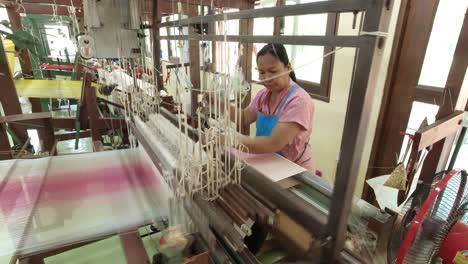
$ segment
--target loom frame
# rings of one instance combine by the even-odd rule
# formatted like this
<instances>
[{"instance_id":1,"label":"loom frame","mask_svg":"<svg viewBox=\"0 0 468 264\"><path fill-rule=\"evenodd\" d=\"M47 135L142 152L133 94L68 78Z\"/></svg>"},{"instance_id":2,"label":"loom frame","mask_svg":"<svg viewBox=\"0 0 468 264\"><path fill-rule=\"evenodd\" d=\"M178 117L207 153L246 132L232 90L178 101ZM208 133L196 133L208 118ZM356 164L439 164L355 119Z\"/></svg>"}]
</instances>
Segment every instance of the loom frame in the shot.
<instances>
[{"instance_id":1,"label":"loom frame","mask_svg":"<svg viewBox=\"0 0 468 264\"><path fill-rule=\"evenodd\" d=\"M368 86L374 52L378 37L370 35L348 36L256 36L241 35L239 36L227 36L228 41L261 43L266 42L301 45L324 46L343 46L356 48L356 56L354 65L343 134L330 211L325 229L318 237L330 241L325 245L322 257L322 262L331 263L337 260L344 246L347 224L360 163L362 156L362 151L366 128L371 113L370 108L373 100L374 88ZM248 19L266 17L329 13L357 12L361 11L365 13L362 23L362 31L369 32L374 32L379 30L381 14L386 3L382 0L332 0L328 1L258 9L243 10L225 14L192 17L180 20L160 23L157 1L155 2L153 32L154 46L153 55L158 57L160 46L159 41L165 39L188 39L191 43L204 38L208 40L219 39L224 36L208 35L202 36L191 33L187 36L159 36L159 29L163 27L177 26L181 27L203 22L212 22L235 19ZM160 59L155 57L155 65L160 66ZM194 87L198 86L199 81L199 76L194 78L198 81L194 82ZM192 65L198 62L191 61ZM192 94L192 99L197 96Z\"/></svg>"}]
</instances>

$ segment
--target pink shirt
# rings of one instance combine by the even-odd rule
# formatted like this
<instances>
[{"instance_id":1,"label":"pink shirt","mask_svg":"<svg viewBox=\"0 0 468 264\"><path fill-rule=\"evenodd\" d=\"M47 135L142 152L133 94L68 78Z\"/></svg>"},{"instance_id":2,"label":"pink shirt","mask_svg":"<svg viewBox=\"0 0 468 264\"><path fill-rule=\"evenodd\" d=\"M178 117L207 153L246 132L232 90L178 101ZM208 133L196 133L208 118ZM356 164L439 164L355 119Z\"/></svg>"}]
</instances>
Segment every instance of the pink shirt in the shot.
<instances>
[{"instance_id":1,"label":"pink shirt","mask_svg":"<svg viewBox=\"0 0 468 264\"><path fill-rule=\"evenodd\" d=\"M308 142L312 131L313 117L315 108L313 100L303 88L299 87L288 97L282 110L278 117L278 122L293 122L299 125L301 128L300 132L281 150L282 154L288 159L307 169L315 175L315 165L312 156L312 151ZM278 98L273 107L270 110L268 104L268 99L271 94L269 90L265 88L260 91L251 102L247 109L251 112L256 115L259 111L263 114L272 115L276 115L277 110L289 91L296 83L290 80L289 87L283 90L279 93Z\"/></svg>"}]
</instances>

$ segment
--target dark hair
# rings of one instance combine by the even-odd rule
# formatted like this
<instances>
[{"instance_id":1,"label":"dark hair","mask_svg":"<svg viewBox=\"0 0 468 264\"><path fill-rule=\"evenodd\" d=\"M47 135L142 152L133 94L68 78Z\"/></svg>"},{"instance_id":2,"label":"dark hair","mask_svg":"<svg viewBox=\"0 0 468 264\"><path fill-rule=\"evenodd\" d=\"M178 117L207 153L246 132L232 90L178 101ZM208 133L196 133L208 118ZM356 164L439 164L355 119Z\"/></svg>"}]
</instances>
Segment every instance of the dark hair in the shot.
<instances>
[{"instance_id":1,"label":"dark hair","mask_svg":"<svg viewBox=\"0 0 468 264\"><path fill-rule=\"evenodd\" d=\"M282 44L271 43L266 45L257 53L257 62L259 58L259 57L264 55L269 54L275 57L281 61L285 66L289 64L290 64L289 58L285 48ZM296 77L294 71L291 71L289 75L291 79L295 82L296 82Z\"/></svg>"}]
</instances>

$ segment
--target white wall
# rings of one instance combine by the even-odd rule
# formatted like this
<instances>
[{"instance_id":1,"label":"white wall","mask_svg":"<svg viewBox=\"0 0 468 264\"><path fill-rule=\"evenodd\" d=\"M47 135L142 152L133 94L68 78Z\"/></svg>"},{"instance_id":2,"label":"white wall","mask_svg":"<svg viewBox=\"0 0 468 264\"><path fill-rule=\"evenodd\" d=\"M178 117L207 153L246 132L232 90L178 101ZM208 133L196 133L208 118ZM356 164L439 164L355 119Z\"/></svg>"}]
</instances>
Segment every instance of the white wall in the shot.
<instances>
[{"instance_id":1,"label":"white wall","mask_svg":"<svg viewBox=\"0 0 468 264\"><path fill-rule=\"evenodd\" d=\"M8 13L7 12L6 8L4 8L0 7L0 22L4 20L9 21ZM0 25L0 30L1 30L11 33L11 30L8 28L2 25Z\"/></svg>"},{"instance_id":2,"label":"white wall","mask_svg":"<svg viewBox=\"0 0 468 264\"><path fill-rule=\"evenodd\" d=\"M385 83L387 78L387 72L392 50L392 46L394 38L394 34L398 17L401 0L395 0L393 3L393 9L386 14L383 14L390 17L390 22L388 26L388 30L389 34L385 41L385 45L381 51L380 50L382 58L380 68L377 69L377 74L370 77L375 78L376 88L375 99L372 108L373 109L371 114L368 128L366 132L367 141L364 145L362 156L362 160L359 169L359 173L355 191L355 195L359 197L361 196L363 188L365 184L365 179L368 169L370 156L379 114L380 113L381 101L383 95Z\"/></svg>"},{"instance_id":3,"label":"white wall","mask_svg":"<svg viewBox=\"0 0 468 264\"><path fill-rule=\"evenodd\" d=\"M323 178L332 183L334 182L337 164L337 160L343 135L344 122L349 94L349 89L351 81L351 75L354 59L355 50L346 48L339 51L335 54L330 103L325 103L321 101L316 101L316 111L314 123L314 130L310 142L313 147L314 155L317 164L317 168L323 171ZM359 168L359 173L355 191L355 195L360 197L364 186L364 181L367 170L378 117L388 68L393 40L393 34L397 19L400 0L394 2L394 9L387 15L391 15L390 23L388 32L391 32L387 38L383 50L377 51L382 53L380 64L377 69L377 74L371 75L371 82L376 84L375 89L370 120L366 132L366 140L363 147L362 158ZM354 17L350 14L340 16L339 33L343 35L357 34L357 31L352 29L351 24Z\"/></svg>"}]
</instances>

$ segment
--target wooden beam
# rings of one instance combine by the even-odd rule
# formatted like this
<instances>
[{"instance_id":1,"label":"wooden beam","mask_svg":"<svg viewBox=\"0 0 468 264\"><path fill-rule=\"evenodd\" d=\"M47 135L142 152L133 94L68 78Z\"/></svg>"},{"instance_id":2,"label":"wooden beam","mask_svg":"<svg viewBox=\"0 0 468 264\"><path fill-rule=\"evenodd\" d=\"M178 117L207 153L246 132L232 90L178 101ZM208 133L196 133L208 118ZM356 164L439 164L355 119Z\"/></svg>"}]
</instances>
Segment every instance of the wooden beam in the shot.
<instances>
[{"instance_id":1,"label":"wooden beam","mask_svg":"<svg viewBox=\"0 0 468 264\"><path fill-rule=\"evenodd\" d=\"M369 10L367 8L373 5L367 0L351 0L343 1L335 0L331 1L322 1L292 5L288 5L277 7L273 7L257 9L244 10L236 12L231 12L220 14L194 17L166 22L161 24L161 27L173 27L186 26L203 22L214 22L228 20L237 20L253 18L261 18L279 16L290 16L307 15L329 13L338 13Z\"/></svg>"},{"instance_id":2,"label":"wooden beam","mask_svg":"<svg viewBox=\"0 0 468 264\"><path fill-rule=\"evenodd\" d=\"M100 124L98 118L98 114L96 92L95 88L91 84L92 74L87 72L85 78L83 82L83 92L82 90L83 98L83 103L82 101L83 106L82 110L84 110L81 117L85 119L89 124L91 131L91 136L94 141L101 141L101 135L99 130Z\"/></svg>"},{"instance_id":3,"label":"wooden beam","mask_svg":"<svg viewBox=\"0 0 468 264\"><path fill-rule=\"evenodd\" d=\"M217 57L217 46L216 41L213 37L211 40L211 43L212 47L211 54L212 59L210 67L208 70L209 71L213 73L216 73ZM214 23L208 23L208 34L211 35L215 35L216 31L216 24Z\"/></svg>"},{"instance_id":4,"label":"wooden beam","mask_svg":"<svg viewBox=\"0 0 468 264\"><path fill-rule=\"evenodd\" d=\"M198 125L196 121L196 110L198 106L198 96L200 93L201 84L200 73L200 44L199 40L190 38L189 43L189 47L190 65L191 63L190 70L190 77L193 87L191 91L191 114L190 112L192 123L192 127L197 127ZM193 17L198 16L198 10L195 6L191 6L189 12L189 17ZM194 36L192 35L197 35L193 27L189 27L189 35Z\"/></svg>"},{"instance_id":5,"label":"wooden beam","mask_svg":"<svg viewBox=\"0 0 468 264\"><path fill-rule=\"evenodd\" d=\"M330 101L331 89L331 83L333 76L334 62L335 54L332 54L323 59L322 70L320 82L319 93L322 98L321 100ZM337 35L339 22L339 14L333 13L328 13L327 17L326 36L333 36ZM336 48L332 47L324 47L324 55L325 55L331 52ZM317 98L321 98L318 95Z\"/></svg>"},{"instance_id":6,"label":"wooden beam","mask_svg":"<svg viewBox=\"0 0 468 264\"><path fill-rule=\"evenodd\" d=\"M2 105L3 111L5 115L10 115L21 114L22 111L17 93L13 79L7 61L5 52L0 52L0 90L0 101ZM25 140L28 138L26 129L11 125L10 127L21 140ZM0 50L4 51L3 41L0 37L0 44L1 48Z\"/></svg>"},{"instance_id":7,"label":"wooden beam","mask_svg":"<svg viewBox=\"0 0 468 264\"><path fill-rule=\"evenodd\" d=\"M249 1L243 0L234 1L230 0L185 0L180 2L191 5L198 5L211 6L212 3L215 7L236 8L239 8L244 4L248 2ZM181 1L177 0L165 0L168 2L172 4L173 3L178 4L176 3Z\"/></svg>"},{"instance_id":8,"label":"wooden beam","mask_svg":"<svg viewBox=\"0 0 468 264\"><path fill-rule=\"evenodd\" d=\"M20 13L31 14L33 14L54 15L54 10L53 5L47 4L24 3L20 6L19 11ZM71 15L69 11L68 10L67 6L57 6L55 14L59 16L69 16ZM75 8L77 17L83 17L83 13L82 8Z\"/></svg>"},{"instance_id":9,"label":"wooden beam","mask_svg":"<svg viewBox=\"0 0 468 264\"><path fill-rule=\"evenodd\" d=\"M153 50L153 60L156 71L152 71L156 74L157 87L159 91L163 90L164 86L163 81L160 52L161 46L159 37L160 35L160 29L158 25L161 23L161 11L162 9L161 4L165 2L162 1L153 1L153 11L152 28Z\"/></svg>"},{"instance_id":10,"label":"wooden beam","mask_svg":"<svg viewBox=\"0 0 468 264\"><path fill-rule=\"evenodd\" d=\"M35 120L40 119L51 118L51 113L49 112L40 112L42 113L22 114L11 115L5 116L1 116L0 119L0 123L20 122Z\"/></svg>"},{"instance_id":11,"label":"wooden beam","mask_svg":"<svg viewBox=\"0 0 468 264\"><path fill-rule=\"evenodd\" d=\"M201 36L199 35L173 35L169 36L160 36L159 39L182 40L197 40L214 39L218 41L238 42L253 43L278 43L286 45L301 45L318 46L341 47L348 47L359 48L368 46L369 42L369 38L367 38L360 36L297 36L290 35L286 36L258 35L207 35Z\"/></svg>"},{"instance_id":12,"label":"wooden beam","mask_svg":"<svg viewBox=\"0 0 468 264\"><path fill-rule=\"evenodd\" d=\"M76 138L76 132L74 131L72 132L63 133L59 134L55 134L55 138L59 141L71 140ZM85 130L87 131L80 131L80 135L79 133L80 138L90 137L91 135L91 131L89 130Z\"/></svg>"},{"instance_id":13,"label":"wooden beam","mask_svg":"<svg viewBox=\"0 0 468 264\"><path fill-rule=\"evenodd\" d=\"M436 116L436 120L442 119L451 116L452 113L457 110L463 111L467 105L468 95L468 91L464 91L462 87L468 65L468 12L466 12L464 20L453 57L453 59L445 87L446 94ZM432 150L429 153L423 166L421 173L421 178L431 180L433 175L437 172L444 170L448 162L451 151L456 138L456 133L454 132L434 145Z\"/></svg>"},{"instance_id":14,"label":"wooden beam","mask_svg":"<svg viewBox=\"0 0 468 264\"><path fill-rule=\"evenodd\" d=\"M416 139L415 140L419 141L418 151L420 151L451 135L455 134L461 126L463 121L464 115L464 111L457 111L446 117L437 121L434 123L419 130L415 135Z\"/></svg>"},{"instance_id":15,"label":"wooden beam","mask_svg":"<svg viewBox=\"0 0 468 264\"><path fill-rule=\"evenodd\" d=\"M41 252L32 256L33 257L45 259L49 257L57 255L88 245L110 237L111 236L102 236L102 237L88 241L78 243L69 245L65 245L51 250Z\"/></svg>"},{"instance_id":16,"label":"wooden beam","mask_svg":"<svg viewBox=\"0 0 468 264\"><path fill-rule=\"evenodd\" d=\"M6 126L2 124L1 126L0 124L0 160L5 160L10 159L13 157L11 153L9 153L11 150L11 148L7 133Z\"/></svg>"},{"instance_id":17,"label":"wooden beam","mask_svg":"<svg viewBox=\"0 0 468 264\"><path fill-rule=\"evenodd\" d=\"M75 129L75 119L73 118L53 118L52 121L52 126L57 129ZM81 129L86 129L89 127L85 126L82 126Z\"/></svg>"},{"instance_id":18,"label":"wooden beam","mask_svg":"<svg viewBox=\"0 0 468 264\"><path fill-rule=\"evenodd\" d=\"M240 64L243 70L245 79L250 83L252 80L252 71L253 47L253 43L239 43L241 53ZM239 21L239 35L253 35L253 29L254 23L253 19L244 19ZM248 106L251 100L251 89L249 89L248 93L243 102L242 103L242 109ZM244 10L254 8L254 3L243 2L241 6L241 10ZM250 132L250 126L243 127L241 132L248 135Z\"/></svg>"},{"instance_id":19,"label":"wooden beam","mask_svg":"<svg viewBox=\"0 0 468 264\"><path fill-rule=\"evenodd\" d=\"M34 256L28 256L30 257L20 258L19 263L20 264L45 264L44 259L40 257Z\"/></svg>"},{"instance_id":20,"label":"wooden beam","mask_svg":"<svg viewBox=\"0 0 468 264\"><path fill-rule=\"evenodd\" d=\"M441 105L443 103L444 99L444 89L437 87L418 85L415 90L414 99L416 101L431 104Z\"/></svg>"},{"instance_id":21,"label":"wooden beam","mask_svg":"<svg viewBox=\"0 0 468 264\"><path fill-rule=\"evenodd\" d=\"M367 140L367 132L369 129L372 110L376 96L376 85L379 68L382 62L384 55L382 50L378 48L377 38L372 38L368 44L357 50L349 93L348 105L346 112L345 121L336 171L335 182L333 188L333 196L331 200L328 221L323 237L331 237L330 245L324 247L323 256L321 260L322 263L332 263L339 262L340 255L345 245L349 215L353 206L353 200L356 184L359 174L360 166L364 158L364 146ZM376 31L381 29L386 32L390 21L390 11L384 11L383 1L375 1L366 10L366 15L361 27L363 31L370 32Z\"/></svg>"},{"instance_id":22,"label":"wooden beam","mask_svg":"<svg viewBox=\"0 0 468 264\"><path fill-rule=\"evenodd\" d=\"M283 34L282 30L284 30L284 27L285 17L274 17L274 32L273 34L277 36ZM286 0L277 0L276 3L276 7L285 5Z\"/></svg>"},{"instance_id":23,"label":"wooden beam","mask_svg":"<svg viewBox=\"0 0 468 264\"><path fill-rule=\"evenodd\" d=\"M188 5L184 2L180 2L182 3L181 8L181 10L179 10L178 5L177 3L172 3L165 1L157 1L158 3L160 15L165 15L178 14L181 12L180 11L185 14L189 13L189 7L193 5Z\"/></svg>"},{"instance_id":24,"label":"wooden beam","mask_svg":"<svg viewBox=\"0 0 468 264\"><path fill-rule=\"evenodd\" d=\"M252 61L253 43L239 43L241 51L242 51L240 60L240 64L243 68L245 77L248 82L251 82L252 78ZM239 25L239 35L253 35L253 29L254 23L253 19L243 19L245 20L240 20ZM250 9L254 7L253 3L251 4L243 2L245 3L241 6L241 10ZM247 104L250 103L250 93L247 99L246 97Z\"/></svg>"},{"instance_id":25,"label":"wooden beam","mask_svg":"<svg viewBox=\"0 0 468 264\"><path fill-rule=\"evenodd\" d=\"M127 263L150 263L149 259L142 240L137 230L133 232L126 232L119 235L120 240L124 253Z\"/></svg>"},{"instance_id":26,"label":"wooden beam","mask_svg":"<svg viewBox=\"0 0 468 264\"><path fill-rule=\"evenodd\" d=\"M104 151L104 147L102 141L93 141L93 145L94 149L95 152L99 152Z\"/></svg>"},{"instance_id":27,"label":"wooden beam","mask_svg":"<svg viewBox=\"0 0 468 264\"><path fill-rule=\"evenodd\" d=\"M396 166L395 153L399 153L403 141L403 137L399 135L399 131L406 131L413 100L415 85L418 81L427 46L439 0L402 0L394 38L393 49L388 70L388 76L386 82L377 126L377 130L374 139L368 173L365 178L367 179L392 172L387 168ZM369 186L365 184L363 192L363 198L371 203L374 201L374 195Z\"/></svg>"},{"instance_id":28,"label":"wooden beam","mask_svg":"<svg viewBox=\"0 0 468 264\"><path fill-rule=\"evenodd\" d=\"M202 5L211 7L212 1L215 8L220 8L218 7L232 8L236 8L240 9L241 5L250 0L240 0L236 1L226 0L187 0L180 1L172 0L158 0L159 9L162 14L174 14L178 13L178 2L181 2L183 9L187 11L188 14L188 10L187 6L195 6ZM149 1L153 2L153 0L145 0ZM255 1L250 1L251 3Z\"/></svg>"},{"instance_id":29,"label":"wooden beam","mask_svg":"<svg viewBox=\"0 0 468 264\"><path fill-rule=\"evenodd\" d=\"M22 0L22 3L41 4L59 5L68 6L73 6L78 7L82 6L83 1L81 0Z\"/></svg>"}]
</instances>

